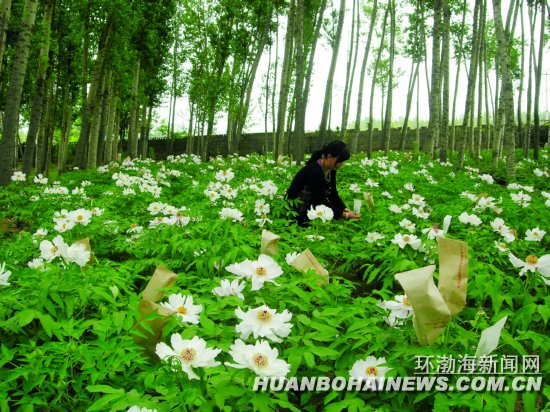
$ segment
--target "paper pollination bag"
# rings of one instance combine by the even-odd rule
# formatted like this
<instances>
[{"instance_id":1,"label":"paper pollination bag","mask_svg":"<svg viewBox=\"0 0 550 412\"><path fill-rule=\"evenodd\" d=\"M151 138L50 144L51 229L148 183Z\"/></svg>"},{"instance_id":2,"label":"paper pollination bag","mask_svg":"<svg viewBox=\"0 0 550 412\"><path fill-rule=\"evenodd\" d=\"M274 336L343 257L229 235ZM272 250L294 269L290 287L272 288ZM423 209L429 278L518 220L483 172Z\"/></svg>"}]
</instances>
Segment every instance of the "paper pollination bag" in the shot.
<instances>
[{"instance_id":1,"label":"paper pollination bag","mask_svg":"<svg viewBox=\"0 0 550 412\"><path fill-rule=\"evenodd\" d=\"M278 242L281 237L273 233L264 229L263 228L261 238L261 253L273 256L277 256L278 246Z\"/></svg>"},{"instance_id":2,"label":"paper pollination bag","mask_svg":"<svg viewBox=\"0 0 550 412\"><path fill-rule=\"evenodd\" d=\"M443 333L452 316L460 312L466 305L468 270L468 246L465 242L444 238L438 238L439 272L439 284L436 288L433 278L435 265L429 266L397 274L395 277L402 286L413 309L413 326L421 345L430 345Z\"/></svg>"},{"instance_id":3,"label":"paper pollination bag","mask_svg":"<svg viewBox=\"0 0 550 412\"><path fill-rule=\"evenodd\" d=\"M438 238L439 277L438 289L450 310L452 315L459 313L465 306L466 302L468 275L468 247L467 243L461 241L444 238Z\"/></svg>"},{"instance_id":4,"label":"paper pollination bag","mask_svg":"<svg viewBox=\"0 0 550 412\"><path fill-rule=\"evenodd\" d=\"M296 269L305 272L310 269L315 271L320 277L317 283L320 286L329 282L329 273L320 263L309 249L306 249L289 264Z\"/></svg>"},{"instance_id":5,"label":"paper pollination bag","mask_svg":"<svg viewBox=\"0 0 550 412\"><path fill-rule=\"evenodd\" d=\"M433 278L433 273L435 270L435 265L425 267L397 274L395 277L402 286L413 309L413 326L421 345L429 345L434 342L437 338L445 329L451 318L451 313L438 289L435 285Z\"/></svg>"},{"instance_id":6,"label":"paper pollination bag","mask_svg":"<svg viewBox=\"0 0 550 412\"><path fill-rule=\"evenodd\" d=\"M153 275L144 290L142 298L138 306L140 314L140 321L135 327L137 333L134 333L134 341L145 348L147 352L150 356L154 354L155 347L161 337L164 326L168 320L175 312L160 306L157 302L163 298L164 294L164 288L168 287L174 284L177 279L177 275L160 264L156 269Z\"/></svg>"},{"instance_id":7,"label":"paper pollination bag","mask_svg":"<svg viewBox=\"0 0 550 412\"><path fill-rule=\"evenodd\" d=\"M362 201L359 199L354 199L353 210L354 213L359 214L360 214L362 205Z\"/></svg>"},{"instance_id":8,"label":"paper pollination bag","mask_svg":"<svg viewBox=\"0 0 550 412\"><path fill-rule=\"evenodd\" d=\"M364 198L367 203L367 205L370 210L374 210L375 206L374 204L374 200L372 194L368 192L363 192Z\"/></svg>"}]
</instances>

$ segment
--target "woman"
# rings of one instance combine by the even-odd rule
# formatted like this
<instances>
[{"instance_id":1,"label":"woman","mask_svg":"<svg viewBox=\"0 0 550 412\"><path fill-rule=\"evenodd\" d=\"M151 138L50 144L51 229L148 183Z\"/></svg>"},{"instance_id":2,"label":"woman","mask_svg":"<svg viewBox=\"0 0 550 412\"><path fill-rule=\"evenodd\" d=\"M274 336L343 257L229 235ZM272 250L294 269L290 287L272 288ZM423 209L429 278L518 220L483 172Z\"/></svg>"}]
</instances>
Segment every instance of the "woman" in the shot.
<instances>
[{"instance_id":1,"label":"woman","mask_svg":"<svg viewBox=\"0 0 550 412\"><path fill-rule=\"evenodd\" d=\"M343 218L350 219L355 219L361 217L347 208L339 196L336 187L336 173L343 163L350 158L350 153L344 142L340 140L333 140L321 149L315 151L307 163L296 175L286 193L286 197L291 200L299 200L295 210L298 212L297 222L301 226L308 223L309 219L307 215L308 210L322 204L332 209L335 219Z\"/></svg>"}]
</instances>

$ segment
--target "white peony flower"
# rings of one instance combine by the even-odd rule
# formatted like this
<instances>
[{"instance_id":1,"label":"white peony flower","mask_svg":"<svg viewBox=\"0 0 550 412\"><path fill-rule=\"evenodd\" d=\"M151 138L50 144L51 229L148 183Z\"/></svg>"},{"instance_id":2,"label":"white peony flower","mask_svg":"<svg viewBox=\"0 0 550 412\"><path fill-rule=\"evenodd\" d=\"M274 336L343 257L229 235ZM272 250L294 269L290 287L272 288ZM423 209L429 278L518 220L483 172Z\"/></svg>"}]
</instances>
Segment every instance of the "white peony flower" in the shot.
<instances>
[{"instance_id":1,"label":"white peony flower","mask_svg":"<svg viewBox=\"0 0 550 412\"><path fill-rule=\"evenodd\" d=\"M537 227L535 228L526 230L526 235L525 240L528 241L534 241L541 242L544 237L546 233L546 231L542 230Z\"/></svg>"},{"instance_id":2,"label":"white peony flower","mask_svg":"<svg viewBox=\"0 0 550 412\"><path fill-rule=\"evenodd\" d=\"M232 208L223 208L220 212L220 216L222 220L231 220L234 222L241 222L243 221L243 217L242 212L241 213L238 209Z\"/></svg>"},{"instance_id":3,"label":"white peony flower","mask_svg":"<svg viewBox=\"0 0 550 412\"><path fill-rule=\"evenodd\" d=\"M460 222L474 226L479 226L482 222L480 218L473 214L471 215L465 212L464 212L459 215L458 219Z\"/></svg>"},{"instance_id":4,"label":"white peony flower","mask_svg":"<svg viewBox=\"0 0 550 412\"><path fill-rule=\"evenodd\" d=\"M247 339L252 334L254 338L265 337L276 342L282 342L282 338L287 337L290 333L292 326L289 322L293 315L286 310L279 314L274 310L265 305L256 308L248 310L247 312L243 312L240 307L235 310L235 314L242 321L236 327L236 331L241 334L241 339Z\"/></svg>"},{"instance_id":5,"label":"white peony flower","mask_svg":"<svg viewBox=\"0 0 550 412\"><path fill-rule=\"evenodd\" d=\"M371 243L377 242L379 240L383 239L385 236L377 232L369 232L368 231L367 236L365 239L366 242Z\"/></svg>"},{"instance_id":6,"label":"white peony flower","mask_svg":"<svg viewBox=\"0 0 550 412\"><path fill-rule=\"evenodd\" d=\"M402 250L406 245L410 245L414 250L418 250L421 244L421 239L417 238L416 236L412 234L408 234L402 235L399 233L394 236L394 237L391 242L398 245Z\"/></svg>"},{"instance_id":7,"label":"white peony flower","mask_svg":"<svg viewBox=\"0 0 550 412\"><path fill-rule=\"evenodd\" d=\"M261 377L285 377L290 371L290 365L286 362L278 358L278 349L270 347L268 342L262 340L258 341L253 345L246 345L242 340L237 339L230 349L229 353L232 357L235 363L225 362L225 366L241 369L250 369Z\"/></svg>"},{"instance_id":8,"label":"white peony flower","mask_svg":"<svg viewBox=\"0 0 550 412\"><path fill-rule=\"evenodd\" d=\"M58 234L52 241L46 240L41 241L39 248L41 252L41 258L50 263L54 258L62 255L69 246L64 242L62 237Z\"/></svg>"},{"instance_id":9,"label":"white peony flower","mask_svg":"<svg viewBox=\"0 0 550 412\"><path fill-rule=\"evenodd\" d=\"M155 352L161 359L171 363L174 366L179 365L183 371L187 373L189 379L199 379L199 377L193 370L193 368L208 368L220 365L220 361L215 361L216 356L221 352L221 349L214 349L206 348L206 341L195 336L190 340L184 340L180 334L174 333L171 337L171 347L162 342L157 344Z\"/></svg>"},{"instance_id":10,"label":"white peony flower","mask_svg":"<svg viewBox=\"0 0 550 412\"><path fill-rule=\"evenodd\" d=\"M86 210L81 208L74 211L69 212L68 216L69 220L74 221L72 222L83 224L81 225L86 226L90 223L92 215L91 211Z\"/></svg>"},{"instance_id":11,"label":"white peony flower","mask_svg":"<svg viewBox=\"0 0 550 412\"><path fill-rule=\"evenodd\" d=\"M394 213L400 213L402 212L402 208L401 208L395 204L393 204L389 206L389 210Z\"/></svg>"},{"instance_id":12,"label":"white peony flower","mask_svg":"<svg viewBox=\"0 0 550 412\"><path fill-rule=\"evenodd\" d=\"M387 372L392 369L387 367L382 367L379 365L385 364L387 360L383 357L381 358L377 358L373 356L369 356L365 359L356 361L349 372L351 378L379 378L384 377Z\"/></svg>"},{"instance_id":13,"label":"white peony flower","mask_svg":"<svg viewBox=\"0 0 550 412\"><path fill-rule=\"evenodd\" d=\"M524 262L519 259L511 253L509 255L509 259L513 266L517 268L521 268L519 275L522 276L528 271L534 273L537 271L540 273L543 278L544 282L548 285L550 285L550 254L543 255L539 258L534 255L529 255Z\"/></svg>"},{"instance_id":14,"label":"white peony flower","mask_svg":"<svg viewBox=\"0 0 550 412\"><path fill-rule=\"evenodd\" d=\"M82 244L76 243L64 249L62 256L67 262L71 263L75 263L82 267L86 265L89 262L91 255L90 251L86 249L86 247Z\"/></svg>"},{"instance_id":15,"label":"white peony flower","mask_svg":"<svg viewBox=\"0 0 550 412\"><path fill-rule=\"evenodd\" d=\"M422 229L422 233L427 235L427 239L433 240L437 238L438 237L445 237L445 235L448 231L452 217L453 216L447 215L444 219L443 228L441 229L436 225L431 226L433 227Z\"/></svg>"},{"instance_id":16,"label":"white peony flower","mask_svg":"<svg viewBox=\"0 0 550 412\"><path fill-rule=\"evenodd\" d=\"M0 264L0 285L5 286L9 286L10 284L8 281L8 280L11 275L11 271L7 270L5 270L5 262L3 262L1 266Z\"/></svg>"},{"instance_id":17,"label":"white peony flower","mask_svg":"<svg viewBox=\"0 0 550 412\"><path fill-rule=\"evenodd\" d=\"M399 224L402 228L406 229L411 232L414 232L416 225L409 220L405 218Z\"/></svg>"},{"instance_id":18,"label":"white peony flower","mask_svg":"<svg viewBox=\"0 0 550 412\"><path fill-rule=\"evenodd\" d=\"M25 181L27 175L20 171L14 171L12 177L11 175L11 180L14 181Z\"/></svg>"},{"instance_id":19,"label":"white peony flower","mask_svg":"<svg viewBox=\"0 0 550 412\"><path fill-rule=\"evenodd\" d=\"M199 323L199 314L203 309L202 305L193 305L193 296L185 296L181 294L171 294L168 298L168 302L159 303L160 305L167 309L174 311L176 315L180 317L183 322L197 324Z\"/></svg>"},{"instance_id":20,"label":"white peony flower","mask_svg":"<svg viewBox=\"0 0 550 412\"><path fill-rule=\"evenodd\" d=\"M321 205L316 206L314 210L313 206L308 210L307 215L308 219L312 220L319 219L323 222L331 221L334 217L334 213L332 209L326 206L321 204Z\"/></svg>"},{"instance_id":21,"label":"white peony flower","mask_svg":"<svg viewBox=\"0 0 550 412\"><path fill-rule=\"evenodd\" d=\"M212 293L218 296L222 297L234 295L244 300L244 296L242 292L246 286L246 282L241 282L237 279L230 282L228 279L222 279L219 287L214 288Z\"/></svg>"},{"instance_id":22,"label":"white peony flower","mask_svg":"<svg viewBox=\"0 0 550 412\"><path fill-rule=\"evenodd\" d=\"M290 265L300 254L296 252L291 252L286 254L285 259L287 263L288 264Z\"/></svg>"},{"instance_id":23,"label":"white peony flower","mask_svg":"<svg viewBox=\"0 0 550 412\"><path fill-rule=\"evenodd\" d=\"M36 258L28 262L28 267L33 269L37 269L44 272L45 268L43 259L39 258Z\"/></svg>"},{"instance_id":24,"label":"white peony flower","mask_svg":"<svg viewBox=\"0 0 550 412\"><path fill-rule=\"evenodd\" d=\"M273 280L283 274L281 267L269 255L261 254L255 262L247 259L242 262L230 265L225 268L228 272L244 278L251 279L252 283L252 290L258 290L262 288L265 282L270 282L276 284Z\"/></svg>"},{"instance_id":25,"label":"white peony flower","mask_svg":"<svg viewBox=\"0 0 550 412\"><path fill-rule=\"evenodd\" d=\"M227 182L233 179L234 175L234 174L231 169L226 169L228 170L221 170L216 173L215 176L216 179L221 182Z\"/></svg>"}]
</instances>

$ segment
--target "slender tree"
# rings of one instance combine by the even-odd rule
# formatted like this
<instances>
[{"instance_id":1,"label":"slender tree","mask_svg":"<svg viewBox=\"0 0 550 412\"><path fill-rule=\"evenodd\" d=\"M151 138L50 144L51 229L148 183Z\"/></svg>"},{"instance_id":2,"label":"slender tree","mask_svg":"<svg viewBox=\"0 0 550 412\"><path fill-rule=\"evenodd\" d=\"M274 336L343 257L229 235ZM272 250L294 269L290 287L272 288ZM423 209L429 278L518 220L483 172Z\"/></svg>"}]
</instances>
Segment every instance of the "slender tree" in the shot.
<instances>
[{"instance_id":1,"label":"slender tree","mask_svg":"<svg viewBox=\"0 0 550 412\"><path fill-rule=\"evenodd\" d=\"M354 135L352 141L352 151L356 153L358 145L363 102L364 88L364 83L370 49L372 37L376 23L378 8L378 1L374 0L373 6L370 12L370 23L368 35L361 66L361 70L357 98L357 109L355 121Z\"/></svg>"},{"instance_id":2,"label":"slender tree","mask_svg":"<svg viewBox=\"0 0 550 412\"><path fill-rule=\"evenodd\" d=\"M13 65L12 73L6 100L11 103L6 107L3 125L3 131L2 140L0 140L0 185L7 185L11 180L11 176L15 168L16 157L15 152L18 135L19 118L21 99L26 72L30 48L32 30L34 25L38 3L37 0L25 0L23 15Z\"/></svg>"},{"instance_id":3,"label":"slender tree","mask_svg":"<svg viewBox=\"0 0 550 412\"><path fill-rule=\"evenodd\" d=\"M327 124L329 120L329 112L332 102L333 85L334 75L336 67L341 39L346 8L346 4L345 0L340 0L340 7L338 15L338 20L336 32L332 46L332 53L331 62L325 88L325 94L321 120L320 125L319 135L322 142L327 142L329 138L327 132Z\"/></svg>"},{"instance_id":4,"label":"slender tree","mask_svg":"<svg viewBox=\"0 0 550 412\"><path fill-rule=\"evenodd\" d=\"M504 136L504 145L506 152L506 171L507 177L513 179L515 176L516 165L515 152L515 136L514 113L512 76L510 69L510 33L505 32L501 16L501 4L500 0L492 0L495 26L498 44L498 56L500 71L502 79L502 103L504 107L504 119L505 123ZM512 9L513 4L509 5Z\"/></svg>"}]
</instances>

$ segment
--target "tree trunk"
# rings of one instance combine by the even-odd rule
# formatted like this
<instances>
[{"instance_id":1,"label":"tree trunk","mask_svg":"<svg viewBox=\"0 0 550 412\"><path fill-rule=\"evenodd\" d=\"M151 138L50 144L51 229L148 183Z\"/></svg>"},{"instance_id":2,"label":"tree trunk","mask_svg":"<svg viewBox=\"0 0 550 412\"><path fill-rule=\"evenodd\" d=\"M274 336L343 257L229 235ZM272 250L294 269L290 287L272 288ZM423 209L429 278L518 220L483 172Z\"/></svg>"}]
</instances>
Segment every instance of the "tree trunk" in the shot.
<instances>
[{"instance_id":1,"label":"tree trunk","mask_svg":"<svg viewBox=\"0 0 550 412\"><path fill-rule=\"evenodd\" d=\"M476 140L474 150L474 157L477 161L481 158L482 142L482 119L483 97L483 78L484 70L483 63L484 61L483 56L485 48L484 46L485 42L480 40L479 44L478 57L478 94L477 117L477 127ZM485 25L486 17L486 0L483 0L481 5L480 20L479 33L480 39L485 39L486 35Z\"/></svg>"},{"instance_id":2,"label":"tree trunk","mask_svg":"<svg viewBox=\"0 0 550 412\"><path fill-rule=\"evenodd\" d=\"M368 157L371 158L372 156L373 127L373 110L374 94L376 85L377 73L381 58L386 30L387 19L389 11L389 7L386 7L382 24L382 32L381 36L380 45L378 49L377 58L375 64L374 72L372 77L369 110L368 134L367 151Z\"/></svg>"},{"instance_id":3,"label":"tree trunk","mask_svg":"<svg viewBox=\"0 0 550 412\"><path fill-rule=\"evenodd\" d=\"M346 82L344 91L341 128L341 139L345 141L346 139L350 105L356 66L358 53L360 29L360 22L361 20L358 0L354 0L353 6L352 27L352 33L350 37L350 48L346 76Z\"/></svg>"},{"instance_id":4,"label":"tree trunk","mask_svg":"<svg viewBox=\"0 0 550 412\"><path fill-rule=\"evenodd\" d=\"M306 114L310 88L311 79L314 63L314 59L316 50L316 46L319 38L322 25L324 12L327 4L327 0L321 0L321 4L317 15L313 37L311 45L311 50L309 54L308 64L306 73L305 78L305 83L303 95L303 99L305 106L303 115L305 120Z\"/></svg>"},{"instance_id":5,"label":"tree trunk","mask_svg":"<svg viewBox=\"0 0 550 412\"><path fill-rule=\"evenodd\" d=\"M107 164L113 160L113 153L115 126L115 121L117 109L117 98L115 94L114 89L113 82L111 81L109 94L109 98L107 124L105 134L104 162Z\"/></svg>"},{"instance_id":6,"label":"tree trunk","mask_svg":"<svg viewBox=\"0 0 550 412\"><path fill-rule=\"evenodd\" d=\"M413 58L411 68L407 96L405 117L403 122L400 139L400 150L404 151L408 132L408 123L410 115L412 104L412 99L416 82L419 75L419 71L420 61L415 62Z\"/></svg>"},{"instance_id":7,"label":"tree trunk","mask_svg":"<svg viewBox=\"0 0 550 412\"><path fill-rule=\"evenodd\" d=\"M102 117L103 103L102 105L104 90L106 86L106 76L103 76L100 82L100 86L95 96L95 103L93 104L94 110L90 117L91 124L90 129L88 151L87 162L86 167L89 169L94 169L97 167L98 147L100 128Z\"/></svg>"},{"instance_id":8,"label":"tree trunk","mask_svg":"<svg viewBox=\"0 0 550 412\"><path fill-rule=\"evenodd\" d=\"M450 76L449 72L450 56L450 35L451 13L448 0L443 0L443 23L441 67L442 93L442 109L440 118L441 122L439 142L440 142L439 149L440 153L439 157L441 162L447 162L448 145L449 135L449 86Z\"/></svg>"},{"instance_id":9,"label":"tree trunk","mask_svg":"<svg viewBox=\"0 0 550 412\"><path fill-rule=\"evenodd\" d=\"M46 71L48 67L51 26L54 5L54 1L48 1L44 9L42 21L43 35L38 60L38 70L35 85L35 92L33 98L29 126L22 163L22 171L27 175L31 174L35 154L36 144L36 138L43 110L44 84L45 83Z\"/></svg>"},{"instance_id":10,"label":"tree trunk","mask_svg":"<svg viewBox=\"0 0 550 412\"><path fill-rule=\"evenodd\" d=\"M127 151L129 156L133 159L138 157L138 119L139 101L138 96L140 76L141 59L137 58L133 69L132 82L131 99L130 118L128 140L128 146Z\"/></svg>"},{"instance_id":11,"label":"tree trunk","mask_svg":"<svg viewBox=\"0 0 550 412\"><path fill-rule=\"evenodd\" d=\"M372 37L376 23L378 7L378 0L374 0L374 2L371 14L371 18L368 36L365 48L361 69L357 102L357 110L356 114L354 135L352 141L352 152L356 152L358 148L359 135L360 131L360 126L362 111L362 107L364 91L364 83L367 65L368 57L369 55Z\"/></svg>"},{"instance_id":12,"label":"tree trunk","mask_svg":"<svg viewBox=\"0 0 550 412\"><path fill-rule=\"evenodd\" d=\"M5 49L6 42L6 38L8 27L9 20L11 12L11 6L12 0L3 0L0 11L0 70L0 74L2 73L3 63L3 57Z\"/></svg>"},{"instance_id":13,"label":"tree trunk","mask_svg":"<svg viewBox=\"0 0 550 412\"><path fill-rule=\"evenodd\" d=\"M105 149L107 137L107 130L109 121L111 100L112 86L112 69L109 68L106 73L103 89L102 103L99 132L98 142L97 157L97 164L104 164L105 160Z\"/></svg>"},{"instance_id":14,"label":"tree trunk","mask_svg":"<svg viewBox=\"0 0 550 412\"><path fill-rule=\"evenodd\" d=\"M291 0L288 17L285 41L285 49L281 74L277 120L277 129L275 138L274 153L274 157L276 158L284 153L284 135L286 115L290 82L290 75L292 59L293 39L293 32L295 8L295 4L294 0Z\"/></svg>"},{"instance_id":15,"label":"tree trunk","mask_svg":"<svg viewBox=\"0 0 550 412\"><path fill-rule=\"evenodd\" d=\"M297 0L295 33L296 53L296 60L295 71L296 75L295 96L296 108L295 123L295 127L293 139L294 145L294 154L296 162L302 162L304 157L305 114L305 109L306 103L303 99L304 89L304 73L305 69L304 54L304 38L303 34L304 24L304 7L303 0Z\"/></svg>"},{"instance_id":16,"label":"tree trunk","mask_svg":"<svg viewBox=\"0 0 550 412\"><path fill-rule=\"evenodd\" d=\"M534 145L533 158L536 162L539 158L539 148L541 131L540 124L540 120L539 105L542 76L543 53L545 41L545 19L546 11L542 10L541 14L539 46L538 55L538 61L536 65L535 82L535 90L534 111L533 115L534 125Z\"/></svg>"},{"instance_id":17,"label":"tree trunk","mask_svg":"<svg viewBox=\"0 0 550 412\"><path fill-rule=\"evenodd\" d=\"M50 74L50 79L49 83L51 88L51 103L49 103L49 110L45 127L45 159L43 173L47 176L49 176L50 166L53 160L53 140L55 128L57 107L58 103L59 89L60 89L59 85L55 85L55 93L54 90L54 83ZM50 51L50 66L53 67L54 61L54 53Z\"/></svg>"},{"instance_id":18,"label":"tree trunk","mask_svg":"<svg viewBox=\"0 0 550 412\"><path fill-rule=\"evenodd\" d=\"M475 4L474 15L472 45L472 50L470 64L470 68L468 72L468 81L464 115L461 135L458 144L458 150L457 168L463 170L465 154L466 140L469 135L469 122L472 110L473 98L476 80L477 54L479 39L479 32L478 28L480 16L481 0L476 0Z\"/></svg>"},{"instance_id":19,"label":"tree trunk","mask_svg":"<svg viewBox=\"0 0 550 412\"><path fill-rule=\"evenodd\" d=\"M387 92L386 109L383 126L383 140L385 143L384 151L386 156L388 155L390 147L391 132L392 112L393 84L393 70L395 54L395 42L396 20L396 13L395 0L390 0L388 6L391 10L390 11L391 16L390 21L391 30L390 35L390 46L389 67L388 90Z\"/></svg>"},{"instance_id":20,"label":"tree trunk","mask_svg":"<svg viewBox=\"0 0 550 412\"><path fill-rule=\"evenodd\" d=\"M16 158L15 156L16 144L18 137L18 128L21 99L29 55L32 30L35 20L38 3L37 0L26 0L24 7L23 16L20 28L19 37L16 47L12 73L9 88L7 93L6 100L11 103L6 106L3 128L2 140L0 140L0 185L8 185L11 181L11 176L15 168Z\"/></svg>"},{"instance_id":21,"label":"tree trunk","mask_svg":"<svg viewBox=\"0 0 550 412\"><path fill-rule=\"evenodd\" d=\"M531 140L531 116L532 94L532 88L533 80L532 82L533 65L535 57L535 50L534 27L536 19L537 10L535 6L533 14L531 11L531 6L528 9L530 28L529 62L528 73L527 94L526 98L527 102L526 115L526 121L524 131L524 145L527 149L527 156Z\"/></svg>"},{"instance_id":22,"label":"tree trunk","mask_svg":"<svg viewBox=\"0 0 550 412\"><path fill-rule=\"evenodd\" d=\"M236 132L234 136L235 142L235 152L238 152L238 145L242 137L242 133L248 117L248 114L253 87L256 77L257 70L266 45L268 41L271 24L271 14L266 17L266 22L261 35L253 62L247 77L246 79L244 100L240 104L236 127Z\"/></svg>"},{"instance_id":23,"label":"tree trunk","mask_svg":"<svg viewBox=\"0 0 550 412\"><path fill-rule=\"evenodd\" d=\"M142 158L145 159L148 157L148 150L149 134L151 126L152 118L152 105L148 107L144 104L143 118L141 131L142 129Z\"/></svg>"},{"instance_id":24,"label":"tree trunk","mask_svg":"<svg viewBox=\"0 0 550 412\"><path fill-rule=\"evenodd\" d=\"M522 126L522 114L521 109L523 93L523 89L525 73L525 30L523 18L524 18L523 5L523 1L520 6L521 36L521 48L520 57L521 55L520 76L519 89L517 107L517 135L518 135L520 144L522 145L524 158L528 158L528 148L525 144L523 137L522 139L523 133Z\"/></svg>"},{"instance_id":25,"label":"tree trunk","mask_svg":"<svg viewBox=\"0 0 550 412\"><path fill-rule=\"evenodd\" d=\"M326 84L324 101L319 133L321 142L326 143L328 142L327 126L329 109L332 103L332 94L334 74L336 67L341 38L343 27L345 12L345 0L340 0L340 7L337 28L334 41L334 44L332 48L332 57Z\"/></svg>"},{"instance_id":26,"label":"tree trunk","mask_svg":"<svg viewBox=\"0 0 550 412\"><path fill-rule=\"evenodd\" d=\"M513 179L515 176L516 163L515 154L515 134L514 115L513 92L513 86L510 68L509 43L509 34L504 32L501 16L501 4L500 0L493 0L493 7L495 28L498 45L498 57L502 82L502 100L501 104L504 106L505 123L504 136L504 147L506 151L506 174L509 179ZM511 3L510 7L514 7Z\"/></svg>"},{"instance_id":27,"label":"tree trunk","mask_svg":"<svg viewBox=\"0 0 550 412\"><path fill-rule=\"evenodd\" d=\"M75 150L75 155L73 165L84 169L87 164L88 157L87 153L89 137L91 125L91 116L97 111L97 107L93 106L97 103L97 96L98 90L102 85L106 63L106 53L110 46L110 42L114 29L114 22L111 16L109 17L103 29L99 43L97 57L95 65L93 78L90 87L89 92L85 100L84 109L85 112L82 118L82 124L79 138Z\"/></svg>"},{"instance_id":28,"label":"tree trunk","mask_svg":"<svg viewBox=\"0 0 550 412\"><path fill-rule=\"evenodd\" d=\"M435 0L434 9L434 14L432 56L431 87L430 100L429 104L430 108L428 141L425 147L425 151L433 158L436 141L439 136L441 109L440 78L441 52L441 26L442 0Z\"/></svg>"},{"instance_id":29,"label":"tree trunk","mask_svg":"<svg viewBox=\"0 0 550 412\"><path fill-rule=\"evenodd\" d=\"M456 104L457 94L458 96L459 80L460 70L463 52L463 45L465 20L466 14L467 4L467 0L464 0L462 18L460 37L459 38L457 67L455 81L451 119L451 130L450 151L451 157L455 149L456 132L455 123Z\"/></svg>"},{"instance_id":30,"label":"tree trunk","mask_svg":"<svg viewBox=\"0 0 550 412\"><path fill-rule=\"evenodd\" d=\"M47 170L47 136L48 136L47 132L48 118L52 104L53 97L52 94L52 71L53 61L49 61L52 65L48 68L45 83L45 104L43 116L41 116L38 128L38 132L36 148L36 173L45 173Z\"/></svg>"}]
</instances>

